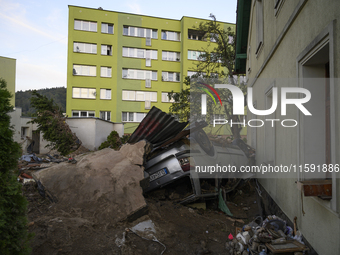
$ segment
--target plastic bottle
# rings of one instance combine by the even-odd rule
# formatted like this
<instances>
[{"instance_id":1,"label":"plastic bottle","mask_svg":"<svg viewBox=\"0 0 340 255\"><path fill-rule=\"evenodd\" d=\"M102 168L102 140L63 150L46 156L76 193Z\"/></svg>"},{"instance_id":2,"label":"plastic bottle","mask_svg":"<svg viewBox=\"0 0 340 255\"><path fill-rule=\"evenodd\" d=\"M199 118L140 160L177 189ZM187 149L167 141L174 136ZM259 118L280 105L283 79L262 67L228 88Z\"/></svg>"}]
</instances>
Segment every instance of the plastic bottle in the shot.
<instances>
[{"instance_id":1,"label":"plastic bottle","mask_svg":"<svg viewBox=\"0 0 340 255\"><path fill-rule=\"evenodd\" d=\"M264 249L258 254L261 255L267 255L266 251Z\"/></svg>"}]
</instances>

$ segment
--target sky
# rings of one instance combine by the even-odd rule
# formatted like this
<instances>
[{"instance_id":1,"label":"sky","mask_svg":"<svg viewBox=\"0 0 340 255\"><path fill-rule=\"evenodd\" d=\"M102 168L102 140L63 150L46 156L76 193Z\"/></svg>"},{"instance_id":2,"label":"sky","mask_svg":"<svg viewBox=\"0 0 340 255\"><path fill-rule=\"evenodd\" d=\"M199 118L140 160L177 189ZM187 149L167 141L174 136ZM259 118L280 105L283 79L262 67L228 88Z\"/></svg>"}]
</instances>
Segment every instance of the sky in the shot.
<instances>
[{"instance_id":1,"label":"sky","mask_svg":"<svg viewBox=\"0 0 340 255\"><path fill-rule=\"evenodd\" d=\"M236 8L237 0L216 0L212 2L200 0L174 0L168 1L146 0L112 0L108 1L102 0L93 1L83 0L71 0L67 1L61 0L54 1L42 0L0 0L0 56L16 59L16 91L23 91L35 89L58 87L66 87L67 50L68 24L68 5L72 5L93 8L101 7L105 10L124 12L173 19L180 19L184 16L209 19L209 14L213 13L219 21L234 23L236 22Z\"/></svg>"}]
</instances>

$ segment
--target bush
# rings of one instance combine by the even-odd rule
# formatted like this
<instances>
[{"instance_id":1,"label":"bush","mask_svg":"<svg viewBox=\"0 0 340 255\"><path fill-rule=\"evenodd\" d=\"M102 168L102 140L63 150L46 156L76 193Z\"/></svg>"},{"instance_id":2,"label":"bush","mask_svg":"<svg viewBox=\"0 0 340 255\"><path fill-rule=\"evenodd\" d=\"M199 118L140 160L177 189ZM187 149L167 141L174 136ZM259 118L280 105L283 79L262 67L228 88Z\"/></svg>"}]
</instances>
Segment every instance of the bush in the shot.
<instances>
[{"instance_id":1,"label":"bush","mask_svg":"<svg viewBox=\"0 0 340 255\"><path fill-rule=\"evenodd\" d=\"M107 138L107 141L103 142L99 147L98 150L99 150L110 147L111 148L117 150L122 144L121 140L118 133L116 131L112 131Z\"/></svg>"},{"instance_id":2,"label":"bush","mask_svg":"<svg viewBox=\"0 0 340 255\"><path fill-rule=\"evenodd\" d=\"M8 255L17 255L30 254L29 240L32 236L28 234L26 213L27 207L27 200L22 195L21 186L16 179L16 175L13 170L17 167L17 162L20 156L20 148L19 144L13 141L13 130L10 126L10 119L8 112L12 110L10 103L11 94L6 88L6 82L0 78L0 248L1 254Z\"/></svg>"},{"instance_id":3,"label":"bush","mask_svg":"<svg viewBox=\"0 0 340 255\"><path fill-rule=\"evenodd\" d=\"M30 254L29 240L31 239L32 235L28 234L26 213L27 207L27 199L22 195L21 186L13 172L8 171L6 172L0 172L0 246L1 254L6 255L19 255Z\"/></svg>"}]
</instances>

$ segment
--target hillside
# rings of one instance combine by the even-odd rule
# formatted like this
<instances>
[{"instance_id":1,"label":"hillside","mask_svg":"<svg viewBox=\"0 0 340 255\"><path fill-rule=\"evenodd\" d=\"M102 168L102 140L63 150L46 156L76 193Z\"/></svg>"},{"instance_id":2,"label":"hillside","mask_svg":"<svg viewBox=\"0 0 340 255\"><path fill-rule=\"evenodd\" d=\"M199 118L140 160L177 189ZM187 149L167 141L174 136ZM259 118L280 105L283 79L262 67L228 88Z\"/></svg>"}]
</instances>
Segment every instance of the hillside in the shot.
<instances>
[{"instance_id":1,"label":"hillside","mask_svg":"<svg viewBox=\"0 0 340 255\"><path fill-rule=\"evenodd\" d=\"M45 96L50 99L52 98L56 104L57 104L62 107L63 112L66 112L66 88L64 87L59 87L55 88L49 88L37 90L38 93ZM32 90L28 90L26 91L19 91L15 93L15 106L17 107L21 107L22 109L22 116L31 116L35 113L35 109L31 107L30 102L31 95Z\"/></svg>"}]
</instances>

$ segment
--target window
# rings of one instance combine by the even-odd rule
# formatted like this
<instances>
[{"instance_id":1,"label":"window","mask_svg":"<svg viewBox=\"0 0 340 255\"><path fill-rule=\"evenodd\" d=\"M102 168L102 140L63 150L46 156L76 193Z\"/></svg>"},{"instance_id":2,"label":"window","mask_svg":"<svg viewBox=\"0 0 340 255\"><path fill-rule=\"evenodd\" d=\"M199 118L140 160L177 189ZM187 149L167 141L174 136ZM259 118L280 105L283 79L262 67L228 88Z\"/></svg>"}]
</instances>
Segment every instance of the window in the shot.
<instances>
[{"instance_id":1,"label":"window","mask_svg":"<svg viewBox=\"0 0 340 255\"><path fill-rule=\"evenodd\" d=\"M28 137L28 132L29 128L27 127L21 127L21 139L25 139L26 137L27 135Z\"/></svg>"},{"instance_id":2,"label":"window","mask_svg":"<svg viewBox=\"0 0 340 255\"><path fill-rule=\"evenodd\" d=\"M73 75L88 76L96 76L96 66L79 65L73 65Z\"/></svg>"},{"instance_id":3,"label":"window","mask_svg":"<svg viewBox=\"0 0 340 255\"><path fill-rule=\"evenodd\" d=\"M125 122L141 122L144 118L146 115L146 113L130 112L122 112L122 121Z\"/></svg>"},{"instance_id":4,"label":"window","mask_svg":"<svg viewBox=\"0 0 340 255\"><path fill-rule=\"evenodd\" d=\"M93 32L97 32L97 22L86 21L80 20L74 20L74 29L77 30L89 31Z\"/></svg>"},{"instance_id":5,"label":"window","mask_svg":"<svg viewBox=\"0 0 340 255\"><path fill-rule=\"evenodd\" d=\"M192 76L201 77L206 75L206 73L204 72L199 75L198 74L197 72L192 71L188 71L187 74L187 76L192 77Z\"/></svg>"},{"instance_id":6,"label":"window","mask_svg":"<svg viewBox=\"0 0 340 255\"><path fill-rule=\"evenodd\" d=\"M219 38L219 35L215 33L210 33L210 41L213 42L217 42L218 38Z\"/></svg>"},{"instance_id":7,"label":"window","mask_svg":"<svg viewBox=\"0 0 340 255\"><path fill-rule=\"evenodd\" d=\"M157 50L150 50L135 48L123 47L123 57L141 58L145 58L156 59L157 61Z\"/></svg>"},{"instance_id":8,"label":"window","mask_svg":"<svg viewBox=\"0 0 340 255\"><path fill-rule=\"evenodd\" d=\"M197 51L188 50L188 59L191 60L201 60L200 57L201 54L203 54L203 52Z\"/></svg>"},{"instance_id":9,"label":"window","mask_svg":"<svg viewBox=\"0 0 340 255\"><path fill-rule=\"evenodd\" d=\"M101 77L112 77L112 68L110 67L101 67Z\"/></svg>"},{"instance_id":10,"label":"window","mask_svg":"<svg viewBox=\"0 0 340 255\"><path fill-rule=\"evenodd\" d=\"M88 53L95 54L97 53L97 44L86 43L74 42L74 52L84 53Z\"/></svg>"},{"instance_id":11,"label":"window","mask_svg":"<svg viewBox=\"0 0 340 255\"><path fill-rule=\"evenodd\" d=\"M180 33L178 32L166 31L162 31L162 39L165 40L180 41Z\"/></svg>"},{"instance_id":12,"label":"window","mask_svg":"<svg viewBox=\"0 0 340 255\"><path fill-rule=\"evenodd\" d=\"M205 36L204 38L205 33L206 32L197 30L189 29L188 29L188 39L197 40L201 40L201 41L205 40Z\"/></svg>"},{"instance_id":13,"label":"window","mask_svg":"<svg viewBox=\"0 0 340 255\"><path fill-rule=\"evenodd\" d=\"M174 52L166 51L162 51L162 60L173 61L180 61L180 52Z\"/></svg>"},{"instance_id":14,"label":"window","mask_svg":"<svg viewBox=\"0 0 340 255\"><path fill-rule=\"evenodd\" d=\"M179 82L180 80L180 73L172 72L162 72L162 81L170 81Z\"/></svg>"},{"instance_id":15,"label":"window","mask_svg":"<svg viewBox=\"0 0 340 255\"><path fill-rule=\"evenodd\" d=\"M218 73L210 73L210 77L213 78L218 78L219 77Z\"/></svg>"},{"instance_id":16,"label":"window","mask_svg":"<svg viewBox=\"0 0 340 255\"><path fill-rule=\"evenodd\" d=\"M112 45L101 45L101 55L106 55L111 56L112 54Z\"/></svg>"},{"instance_id":17,"label":"window","mask_svg":"<svg viewBox=\"0 0 340 255\"><path fill-rule=\"evenodd\" d=\"M95 111L72 111L72 117L95 117Z\"/></svg>"},{"instance_id":18,"label":"window","mask_svg":"<svg viewBox=\"0 0 340 255\"><path fill-rule=\"evenodd\" d=\"M147 80L145 79L157 80L157 71L138 70L136 70L138 69L123 69L122 74L122 78L129 79L134 79Z\"/></svg>"},{"instance_id":19,"label":"window","mask_svg":"<svg viewBox=\"0 0 340 255\"><path fill-rule=\"evenodd\" d=\"M96 89L94 88L80 88L74 87L72 90L72 97L75 98L95 99L96 97Z\"/></svg>"},{"instance_id":20,"label":"window","mask_svg":"<svg viewBox=\"0 0 340 255\"><path fill-rule=\"evenodd\" d=\"M122 93L122 100L133 101L148 101L157 102L157 92L139 91L135 91L123 90Z\"/></svg>"},{"instance_id":21,"label":"window","mask_svg":"<svg viewBox=\"0 0 340 255\"><path fill-rule=\"evenodd\" d=\"M111 89L100 89L100 99L111 99Z\"/></svg>"},{"instance_id":22,"label":"window","mask_svg":"<svg viewBox=\"0 0 340 255\"><path fill-rule=\"evenodd\" d=\"M152 29L136 27L128 26L123 26L123 35L129 36L142 37L148 38L150 37L153 39L157 39L157 29Z\"/></svg>"},{"instance_id":23,"label":"window","mask_svg":"<svg viewBox=\"0 0 340 255\"><path fill-rule=\"evenodd\" d=\"M263 5L262 0L256 0L256 44L257 42L256 54L259 54L263 44Z\"/></svg>"},{"instance_id":24,"label":"window","mask_svg":"<svg viewBox=\"0 0 340 255\"><path fill-rule=\"evenodd\" d=\"M173 98L172 97L170 101L168 95L168 92L162 92L162 102L168 102L172 103L175 102Z\"/></svg>"},{"instance_id":25,"label":"window","mask_svg":"<svg viewBox=\"0 0 340 255\"><path fill-rule=\"evenodd\" d=\"M111 120L111 112L109 111L100 111L100 119L106 120L109 121Z\"/></svg>"},{"instance_id":26,"label":"window","mask_svg":"<svg viewBox=\"0 0 340 255\"><path fill-rule=\"evenodd\" d=\"M103 23L101 25L101 32L104 33L113 34L114 32L114 28L113 24Z\"/></svg>"}]
</instances>

